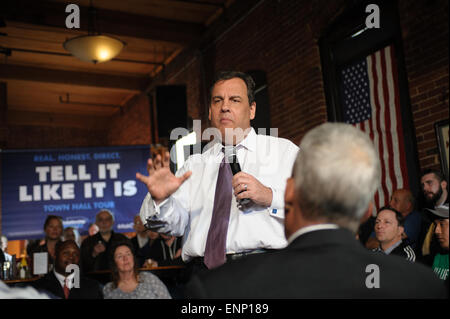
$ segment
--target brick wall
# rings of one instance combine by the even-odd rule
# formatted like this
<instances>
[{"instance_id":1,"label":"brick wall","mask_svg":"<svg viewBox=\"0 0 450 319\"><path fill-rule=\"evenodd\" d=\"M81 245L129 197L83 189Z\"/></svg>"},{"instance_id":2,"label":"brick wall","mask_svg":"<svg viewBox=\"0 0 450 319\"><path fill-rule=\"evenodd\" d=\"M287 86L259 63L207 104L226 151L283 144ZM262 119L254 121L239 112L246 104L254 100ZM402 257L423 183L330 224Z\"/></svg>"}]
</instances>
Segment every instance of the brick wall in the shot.
<instances>
[{"instance_id":1,"label":"brick wall","mask_svg":"<svg viewBox=\"0 0 450 319\"><path fill-rule=\"evenodd\" d=\"M10 125L7 130L7 141L6 146L10 149L28 149L51 148L89 147L92 146L101 146L105 145L107 141L106 138L107 131L103 129L96 130L92 129L87 129L64 127L60 126L56 127L42 126Z\"/></svg>"},{"instance_id":2,"label":"brick wall","mask_svg":"<svg viewBox=\"0 0 450 319\"><path fill-rule=\"evenodd\" d=\"M264 70L267 76L269 99L270 99L271 127L279 128L279 136L293 139L297 144L306 131L326 120L326 106L321 73L319 49L317 43L321 28L326 26L321 22L327 21L333 13L329 11L323 11L311 1L284 1L279 3L272 1L266 1L252 12L240 25L232 29L209 48L205 55L214 55L216 59L213 71L224 69L236 69L244 71L255 69Z\"/></svg>"},{"instance_id":3,"label":"brick wall","mask_svg":"<svg viewBox=\"0 0 450 319\"><path fill-rule=\"evenodd\" d=\"M266 71L270 103L271 127L279 128L279 136L288 138L298 143L306 131L326 120L326 105L321 72L320 57L317 42L322 30L339 11L339 4L344 1L265 1L254 9L236 25L226 30L224 34L202 48L201 57L198 53L181 61L177 59L167 69L166 74L161 83L171 84L174 79L186 82L188 94L188 111L190 116L198 115L205 121L207 117L207 106L203 103L206 92L201 93L200 88L208 90L212 81L213 74L219 70L261 70ZM183 62L187 63L192 60L187 68Z\"/></svg>"},{"instance_id":4,"label":"brick wall","mask_svg":"<svg viewBox=\"0 0 450 319\"><path fill-rule=\"evenodd\" d=\"M279 128L279 136L289 138L297 144L309 129L327 120L326 108L318 43L321 32L340 12L343 1L267 1L263 2L238 23L227 30L225 34L206 46L202 52L202 59L194 55L178 60L168 67L162 83L183 82L187 85L189 114L207 114L202 103L199 83L202 75L200 68L204 69L205 87L208 88L212 76L217 70L234 69L245 71L258 69L266 72L271 111L271 126ZM431 167L439 168L439 158L434 125L437 121L448 118L448 0L421 0L415 1L399 0L399 13L403 39L404 51L413 116L414 126L417 136L418 155L421 169Z\"/></svg>"},{"instance_id":5,"label":"brick wall","mask_svg":"<svg viewBox=\"0 0 450 319\"><path fill-rule=\"evenodd\" d=\"M317 41L322 31L340 12L345 1L275 1L267 0L262 2L221 36L205 46L201 51L193 51L174 60L166 69L155 84L187 84L187 111L191 118L202 119L203 128L207 125L207 111L206 92L216 71L223 69L238 69L244 71L259 69L265 71L267 76L271 117L271 126L279 128L279 135L298 143L307 130L327 120L319 51ZM448 119L448 0L419 0L415 1L399 0L399 12L403 38L404 52L420 164L421 168L439 167L439 158L434 127L434 123L442 119ZM24 127L10 127L8 135L8 148L67 147L80 146L146 144L151 142L149 107L143 96L134 100L124 113L113 117L107 131L102 130L94 131L66 128Z\"/></svg>"},{"instance_id":6,"label":"brick wall","mask_svg":"<svg viewBox=\"0 0 450 319\"><path fill-rule=\"evenodd\" d=\"M148 98L146 94L142 94L135 97L127 107L125 107L123 112L112 117L107 136L107 145L136 145L151 144L150 113L150 108Z\"/></svg>"},{"instance_id":7,"label":"brick wall","mask_svg":"<svg viewBox=\"0 0 450 319\"><path fill-rule=\"evenodd\" d=\"M440 169L439 154L434 127L435 122L449 118L449 46L448 35L449 27L448 6L449 2L445 0L437 1L411 1L403 0L399 2L400 19L404 49L406 69L407 72L413 117L417 140L418 154L421 169L428 168Z\"/></svg>"}]
</instances>

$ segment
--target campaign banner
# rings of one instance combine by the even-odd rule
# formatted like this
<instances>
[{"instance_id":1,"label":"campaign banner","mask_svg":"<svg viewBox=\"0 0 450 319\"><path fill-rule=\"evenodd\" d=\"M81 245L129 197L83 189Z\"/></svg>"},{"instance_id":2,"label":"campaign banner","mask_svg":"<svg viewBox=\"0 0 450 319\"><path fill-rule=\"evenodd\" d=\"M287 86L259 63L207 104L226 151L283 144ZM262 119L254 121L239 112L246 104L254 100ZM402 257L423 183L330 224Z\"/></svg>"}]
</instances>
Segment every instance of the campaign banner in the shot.
<instances>
[{"instance_id":1,"label":"campaign banner","mask_svg":"<svg viewBox=\"0 0 450 319\"><path fill-rule=\"evenodd\" d=\"M33 150L1 150L1 161L2 165L1 178L2 187L1 196L2 232L11 240L44 238L43 224L48 215L57 215L62 217L64 227L74 226L82 235L86 234L90 224L95 222L95 216L101 209L109 209L114 215L114 232L133 232L133 217L139 213L141 204L147 193L146 186L135 178L136 171L147 175L146 167L150 146L124 146L118 147L84 148Z\"/></svg>"}]
</instances>

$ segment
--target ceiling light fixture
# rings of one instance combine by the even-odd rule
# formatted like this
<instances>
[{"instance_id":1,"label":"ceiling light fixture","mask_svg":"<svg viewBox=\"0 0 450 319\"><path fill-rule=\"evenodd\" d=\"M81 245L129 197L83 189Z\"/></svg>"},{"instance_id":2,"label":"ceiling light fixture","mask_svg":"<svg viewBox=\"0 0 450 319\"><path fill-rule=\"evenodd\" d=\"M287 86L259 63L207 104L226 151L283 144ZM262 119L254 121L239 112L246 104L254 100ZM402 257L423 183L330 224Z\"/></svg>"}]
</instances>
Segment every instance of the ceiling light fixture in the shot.
<instances>
[{"instance_id":1,"label":"ceiling light fixture","mask_svg":"<svg viewBox=\"0 0 450 319\"><path fill-rule=\"evenodd\" d=\"M66 40L62 46L74 56L81 60L86 62L99 63L109 61L119 54L126 44L126 43L114 37L106 36L101 34L97 25L96 24L96 10L92 5L92 0L89 9L88 35L79 36Z\"/></svg>"}]
</instances>

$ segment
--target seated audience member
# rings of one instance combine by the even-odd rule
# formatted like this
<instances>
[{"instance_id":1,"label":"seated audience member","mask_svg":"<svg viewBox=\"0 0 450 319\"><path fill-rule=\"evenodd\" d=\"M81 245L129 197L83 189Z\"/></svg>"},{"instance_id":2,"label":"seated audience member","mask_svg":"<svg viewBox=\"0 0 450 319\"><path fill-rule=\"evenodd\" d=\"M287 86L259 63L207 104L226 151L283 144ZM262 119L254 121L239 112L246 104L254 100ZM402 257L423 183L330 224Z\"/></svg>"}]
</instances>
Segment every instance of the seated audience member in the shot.
<instances>
[{"instance_id":1,"label":"seated audience member","mask_svg":"<svg viewBox=\"0 0 450 319\"><path fill-rule=\"evenodd\" d=\"M66 241L57 243L55 249L55 266L53 270L41 278L31 284L36 289L48 292L54 296L66 299L102 299L103 296L101 288L98 282L83 276L78 272L66 272L68 266L72 264L79 265L80 257L80 250L77 244L72 240L68 240ZM77 279L74 275L80 275L79 279L79 283L76 283Z\"/></svg>"},{"instance_id":2,"label":"seated audience member","mask_svg":"<svg viewBox=\"0 0 450 319\"><path fill-rule=\"evenodd\" d=\"M96 214L96 223L99 229L98 233L92 236L87 237L82 243L81 248L82 263L83 271L86 273L94 271L109 269L108 255L109 255L111 246L117 242L130 240L122 234L113 232L114 216L109 210L102 210Z\"/></svg>"},{"instance_id":3,"label":"seated audience member","mask_svg":"<svg viewBox=\"0 0 450 319\"><path fill-rule=\"evenodd\" d=\"M12 261L12 257L11 255L7 253L8 241L7 237L5 235L1 235L0 238L0 263L4 261L7 261L11 262ZM2 253L3 251L4 259L3 261L1 255Z\"/></svg>"},{"instance_id":4,"label":"seated audience member","mask_svg":"<svg viewBox=\"0 0 450 319\"><path fill-rule=\"evenodd\" d=\"M30 244L27 248L27 252L29 256L33 259L33 254L35 253L48 252L48 260L49 270L51 270L54 264L55 258L55 246L62 238L63 227L62 218L59 216L52 215L48 215L45 221L44 225L45 239L40 241L36 241Z\"/></svg>"},{"instance_id":5,"label":"seated audience member","mask_svg":"<svg viewBox=\"0 0 450 319\"><path fill-rule=\"evenodd\" d=\"M439 243L440 247L433 256L431 265L433 269L440 279L445 280L448 288L449 278L449 206L442 206L433 210L430 210L434 217L434 222L435 228L434 233L436 238Z\"/></svg>"},{"instance_id":6,"label":"seated audience member","mask_svg":"<svg viewBox=\"0 0 450 319\"><path fill-rule=\"evenodd\" d=\"M151 250L150 254L150 258L146 260L145 266L155 267L160 266L176 265L180 265L184 264L181 258L181 238L176 237L163 234L159 234L159 238L157 238Z\"/></svg>"},{"instance_id":7,"label":"seated audience member","mask_svg":"<svg viewBox=\"0 0 450 319\"><path fill-rule=\"evenodd\" d=\"M373 250L376 251L381 252L387 255L397 255L402 257L409 261L414 262L416 257L412 248L406 241L402 240L402 235L404 231L404 220L402 214L390 206L381 208L377 216L374 229L375 229L376 238L381 245Z\"/></svg>"},{"instance_id":8,"label":"seated audience member","mask_svg":"<svg viewBox=\"0 0 450 319\"><path fill-rule=\"evenodd\" d=\"M404 221L404 235L403 239L406 240L413 249L415 248L419 239L420 231L421 227L422 219L420 212L414 209L415 205L415 201L414 197L410 191L406 189L400 189L393 192L389 206L395 209L401 213L403 217Z\"/></svg>"},{"instance_id":9,"label":"seated audience member","mask_svg":"<svg viewBox=\"0 0 450 319\"><path fill-rule=\"evenodd\" d=\"M187 296L193 298L374 298L447 298L448 292L430 268L420 264L409 262L401 258L374 253L364 248L354 237L361 220L370 214L373 206L371 201L380 182L380 165L377 153L369 136L351 125L340 123L325 123L311 130L303 137L293 170L293 178L288 179L285 194L285 234L288 241L288 247L272 253L249 255L242 259L230 261L218 268L194 275L187 287Z\"/></svg>"},{"instance_id":10,"label":"seated audience member","mask_svg":"<svg viewBox=\"0 0 450 319\"><path fill-rule=\"evenodd\" d=\"M136 232L136 236L131 239L138 263L138 267L142 267L147 260L153 258L152 252L152 248L156 240L160 235L156 232L151 231L145 228L143 224L139 215L134 216L134 228Z\"/></svg>"},{"instance_id":11,"label":"seated audience member","mask_svg":"<svg viewBox=\"0 0 450 319\"><path fill-rule=\"evenodd\" d=\"M395 209L400 212L403 217L404 221L404 226L403 224L404 232L401 238L405 241L414 249L416 248L420 233L421 228L422 218L420 212L414 210L414 197L410 191L405 189L398 189L393 192L389 205L391 207ZM371 234L365 246L370 249L378 248L379 243L376 239L374 230Z\"/></svg>"},{"instance_id":12,"label":"seated audience member","mask_svg":"<svg viewBox=\"0 0 450 319\"><path fill-rule=\"evenodd\" d=\"M422 224L418 250L418 257L420 261L426 264L430 264L430 260L435 255L436 251L441 248L434 235L435 228L434 219L434 215L429 211L443 207L448 206L448 192L447 188L448 186L444 176L440 171L428 169L422 173L421 182L422 193L424 201L424 204L422 208Z\"/></svg>"},{"instance_id":13,"label":"seated audience member","mask_svg":"<svg viewBox=\"0 0 450 319\"><path fill-rule=\"evenodd\" d=\"M150 272L139 272L133 250L133 245L129 242L116 243L113 248L112 246L110 259L112 272L112 282L107 283L103 290L105 299L172 299L167 288L159 278Z\"/></svg>"},{"instance_id":14,"label":"seated audience member","mask_svg":"<svg viewBox=\"0 0 450 319\"><path fill-rule=\"evenodd\" d=\"M69 240L73 240L80 248L81 243L80 242L80 235L78 231L78 230L73 227L68 227L64 229L63 234L63 239L64 241Z\"/></svg>"}]
</instances>

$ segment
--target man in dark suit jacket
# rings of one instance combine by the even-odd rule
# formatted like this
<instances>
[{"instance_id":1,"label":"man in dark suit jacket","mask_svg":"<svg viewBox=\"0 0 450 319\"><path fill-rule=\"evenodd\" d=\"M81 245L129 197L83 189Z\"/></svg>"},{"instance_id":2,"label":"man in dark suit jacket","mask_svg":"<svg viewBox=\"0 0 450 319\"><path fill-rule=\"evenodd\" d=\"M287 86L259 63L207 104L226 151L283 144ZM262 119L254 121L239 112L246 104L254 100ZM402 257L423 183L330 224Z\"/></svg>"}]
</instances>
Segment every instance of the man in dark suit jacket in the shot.
<instances>
[{"instance_id":1,"label":"man in dark suit jacket","mask_svg":"<svg viewBox=\"0 0 450 319\"><path fill-rule=\"evenodd\" d=\"M285 195L285 234L289 243L286 248L276 252L249 256L243 259L228 263L214 270L201 273L193 277L187 288L187 296L197 298L448 298L448 292L432 271L423 265L413 264L399 257L382 255L365 249L355 237L360 222L369 216L372 210L371 200L379 184L380 168L378 157L368 136L350 125L334 123L326 123L312 130L303 138L294 168L293 177L288 180Z\"/></svg>"},{"instance_id":2,"label":"man in dark suit jacket","mask_svg":"<svg viewBox=\"0 0 450 319\"><path fill-rule=\"evenodd\" d=\"M47 291L53 297L65 299L103 299L103 295L102 290L98 282L80 275L80 273L71 273L74 275L69 275L66 271L67 266L72 264L79 265L80 255L80 250L74 240L68 240L68 241L56 243L55 252L56 256L54 269L48 273L42 278L31 284L35 289ZM79 275L79 288L75 282L76 278L73 282L71 277ZM66 283L67 288L63 288Z\"/></svg>"}]
</instances>

